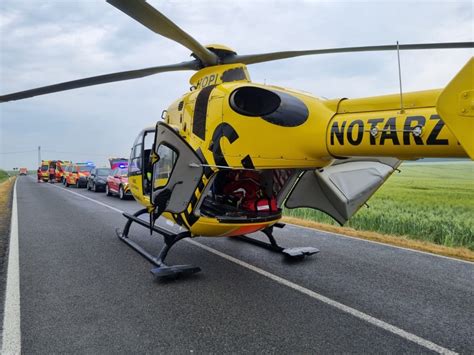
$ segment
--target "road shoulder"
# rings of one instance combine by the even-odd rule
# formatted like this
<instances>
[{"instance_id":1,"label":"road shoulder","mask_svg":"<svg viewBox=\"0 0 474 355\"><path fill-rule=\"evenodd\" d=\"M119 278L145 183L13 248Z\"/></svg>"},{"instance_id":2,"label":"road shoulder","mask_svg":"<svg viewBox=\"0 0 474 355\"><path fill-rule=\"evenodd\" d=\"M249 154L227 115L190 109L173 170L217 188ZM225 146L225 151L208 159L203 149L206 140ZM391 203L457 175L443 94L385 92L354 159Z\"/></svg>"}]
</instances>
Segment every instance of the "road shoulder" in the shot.
<instances>
[{"instance_id":1,"label":"road shoulder","mask_svg":"<svg viewBox=\"0 0 474 355\"><path fill-rule=\"evenodd\" d=\"M13 199L13 194L16 178L14 177L0 183L0 305L0 344L2 344L3 322L5 311L5 296L7 275L8 255L11 226L11 219Z\"/></svg>"}]
</instances>

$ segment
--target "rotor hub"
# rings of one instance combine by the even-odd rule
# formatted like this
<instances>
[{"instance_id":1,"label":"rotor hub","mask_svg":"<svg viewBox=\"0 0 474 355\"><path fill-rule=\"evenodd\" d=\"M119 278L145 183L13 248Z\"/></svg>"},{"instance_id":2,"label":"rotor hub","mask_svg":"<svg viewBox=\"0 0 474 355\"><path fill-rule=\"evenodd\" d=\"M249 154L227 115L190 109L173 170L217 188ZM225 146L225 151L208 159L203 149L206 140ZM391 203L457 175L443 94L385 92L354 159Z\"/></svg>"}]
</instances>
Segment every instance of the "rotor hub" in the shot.
<instances>
[{"instance_id":1,"label":"rotor hub","mask_svg":"<svg viewBox=\"0 0 474 355\"><path fill-rule=\"evenodd\" d=\"M236 51L229 47L221 44L209 44L204 46L206 48L213 53L216 54L219 59L219 63L220 62L225 58L229 57L230 56L234 56L237 54ZM192 52L191 56L198 60L199 60L198 56L197 56L193 53Z\"/></svg>"}]
</instances>

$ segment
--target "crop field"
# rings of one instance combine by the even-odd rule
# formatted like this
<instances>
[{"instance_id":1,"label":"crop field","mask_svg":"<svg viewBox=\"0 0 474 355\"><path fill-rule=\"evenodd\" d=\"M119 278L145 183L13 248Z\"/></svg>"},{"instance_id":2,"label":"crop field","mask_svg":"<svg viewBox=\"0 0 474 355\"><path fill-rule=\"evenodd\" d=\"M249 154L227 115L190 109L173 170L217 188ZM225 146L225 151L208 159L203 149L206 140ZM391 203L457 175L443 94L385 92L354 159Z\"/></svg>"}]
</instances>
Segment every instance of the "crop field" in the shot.
<instances>
[{"instance_id":1,"label":"crop field","mask_svg":"<svg viewBox=\"0 0 474 355\"><path fill-rule=\"evenodd\" d=\"M345 226L358 230L368 230L385 234L403 236L447 246L464 247L474 250L474 162L412 163L403 163L400 168L401 173L395 172L389 179L372 197L368 202L369 208L363 206ZM298 209L296 210L285 210L285 215L336 225L339 225L324 213L310 209Z\"/></svg>"}]
</instances>

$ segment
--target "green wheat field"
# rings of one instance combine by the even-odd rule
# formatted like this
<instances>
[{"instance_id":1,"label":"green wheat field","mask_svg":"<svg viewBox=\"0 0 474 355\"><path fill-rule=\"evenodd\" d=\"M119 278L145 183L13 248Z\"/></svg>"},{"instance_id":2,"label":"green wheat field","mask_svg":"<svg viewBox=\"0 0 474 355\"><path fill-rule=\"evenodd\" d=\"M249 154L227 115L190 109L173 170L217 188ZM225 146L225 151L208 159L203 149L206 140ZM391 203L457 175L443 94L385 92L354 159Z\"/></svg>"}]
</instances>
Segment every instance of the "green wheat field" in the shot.
<instances>
[{"instance_id":1,"label":"green wheat field","mask_svg":"<svg viewBox=\"0 0 474 355\"><path fill-rule=\"evenodd\" d=\"M390 235L405 236L414 239L423 240L446 246L466 247L474 251L474 163L467 161L461 162L429 162L424 163L410 162L403 163L400 167L401 173L395 172L388 180L371 198L368 202L369 208L363 207L344 225L359 230L368 230ZM310 209L284 210L285 215L335 225L339 225L324 213Z\"/></svg>"}]
</instances>

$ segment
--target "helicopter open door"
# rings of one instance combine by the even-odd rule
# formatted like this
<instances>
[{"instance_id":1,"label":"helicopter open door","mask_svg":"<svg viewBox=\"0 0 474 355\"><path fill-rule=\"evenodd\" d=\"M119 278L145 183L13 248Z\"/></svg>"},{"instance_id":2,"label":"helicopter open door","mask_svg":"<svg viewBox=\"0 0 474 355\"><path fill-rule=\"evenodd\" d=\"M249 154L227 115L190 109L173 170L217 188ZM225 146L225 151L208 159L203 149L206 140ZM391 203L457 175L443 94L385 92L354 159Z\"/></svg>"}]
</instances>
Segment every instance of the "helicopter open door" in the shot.
<instances>
[{"instance_id":1,"label":"helicopter open door","mask_svg":"<svg viewBox=\"0 0 474 355\"><path fill-rule=\"evenodd\" d=\"M393 158L364 157L338 160L330 166L323 169L304 172L294 186L285 203L286 208L294 208L305 207L317 209L329 215L342 225L358 210L387 179L400 164L400 160Z\"/></svg>"},{"instance_id":2,"label":"helicopter open door","mask_svg":"<svg viewBox=\"0 0 474 355\"><path fill-rule=\"evenodd\" d=\"M202 162L194 151L172 127L160 121L156 126L154 149L154 153L159 159L153 163L152 192L152 205L160 207L160 213L164 212L179 213L185 211L201 179L203 172Z\"/></svg>"}]
</instances>

